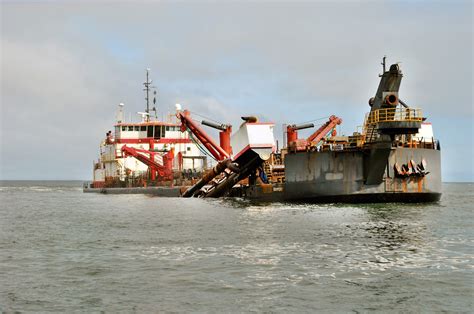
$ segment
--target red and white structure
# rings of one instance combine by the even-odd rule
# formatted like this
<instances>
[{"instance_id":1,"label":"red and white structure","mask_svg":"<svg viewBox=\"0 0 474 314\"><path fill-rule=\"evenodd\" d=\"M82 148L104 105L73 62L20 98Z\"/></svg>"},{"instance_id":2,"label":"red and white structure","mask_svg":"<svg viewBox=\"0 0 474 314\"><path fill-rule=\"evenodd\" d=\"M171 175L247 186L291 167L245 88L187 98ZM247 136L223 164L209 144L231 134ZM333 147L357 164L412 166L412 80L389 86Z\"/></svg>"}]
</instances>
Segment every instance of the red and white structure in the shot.
<instances>
[{"instance_id":1,"label":"red and white structure","mask_svg":"<svg viewBox=\"0 0 474 314\"><path fill-rule=\"evenodd\" d=\"M108 182L124 181L128 177L143 177L148 174L151 180L163 181L172 180L172 172L190 171L201 172L205 166L205 160L196 144L191 139L187 131L181 132L181 123L175 122L151 121L144 114L141 122L122 122L123 111L122 103L119 110L118 120L114 127L114 132L106 133L106 139L101 142L99 149L100 160L94 162L93 181L93 187L97 188L106 186Z\"/></svg>"},{"instance_id":2,"label":"red and white structure","mask_svg":"<svg viewBox=\"0 0 474 314\"><path fill-rule=\"evenodd\" d=\"M120 103L114 131L107 132L105 140L100 144L100 158L94 164L92 188L113 187L121 187L125 185L139 186L154 185L160 182L166 185L173 185L176 179L185 173L198 174L207 167L207 160L203 153L203 149L208 150L207 154L217 161L232 160L244 165L255 153L261 161L267 160L275 149L275 143L273 135L274 123L259 123L255 117L242 117L246 121L231 137L232 129L231 125L214 123L209 121L202 121L203 124L219 130L219 145L190 117L190 112L186 110L181 111L181 106L177 103L175 120L166 122L150 119L150 111L156 111L155 107L150 110L149 92L153 88L149 79L149 70L147 70L147 78L145 83L146 101L146 111L137 113L142 117L141 122L124 121L123 104Z\"/></svg>"}]
</instances>

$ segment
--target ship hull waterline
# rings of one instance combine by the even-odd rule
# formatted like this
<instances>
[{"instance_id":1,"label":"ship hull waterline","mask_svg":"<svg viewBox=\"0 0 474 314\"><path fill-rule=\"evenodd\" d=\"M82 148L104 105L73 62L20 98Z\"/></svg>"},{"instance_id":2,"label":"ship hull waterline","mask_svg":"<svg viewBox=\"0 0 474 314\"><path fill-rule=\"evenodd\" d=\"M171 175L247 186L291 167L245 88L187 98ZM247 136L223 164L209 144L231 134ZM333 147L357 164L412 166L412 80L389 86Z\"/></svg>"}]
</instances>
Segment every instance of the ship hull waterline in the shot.
<instances>
[{"instance_id":1,"label":"ship hull waterline","mask_svg":"<svg viewBox=\"0 0 474 314\"><path fill-rule=\"evenodd\" d=\"M292 154L288 154L285 160L285 174L284 199L288 201L360 203L393 202L435 202L440 200L441 196L440 151L435 149L409 148L396 147L390 149L387 153L387 157L380 160L375 160L370 156L370 152L360 150L354 151L342 151L308 152ZM407 165L411 162L418 164L423 162L427 168L424 174L414 173L401 177L396 172L395 165ZM371 172L377 168L379 162L380 174L380 180L374 184L367 184L367 178L371 176L378 177Z\"/></svg>"}]
</instances>

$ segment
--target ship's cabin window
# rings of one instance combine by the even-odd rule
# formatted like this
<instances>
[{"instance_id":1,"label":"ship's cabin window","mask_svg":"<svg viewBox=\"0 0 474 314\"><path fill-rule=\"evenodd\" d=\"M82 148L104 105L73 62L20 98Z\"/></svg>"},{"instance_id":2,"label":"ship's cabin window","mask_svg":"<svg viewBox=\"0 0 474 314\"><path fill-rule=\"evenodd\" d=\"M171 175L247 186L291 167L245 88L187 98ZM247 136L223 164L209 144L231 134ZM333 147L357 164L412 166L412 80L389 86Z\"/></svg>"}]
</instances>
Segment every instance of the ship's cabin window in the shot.
<instances>
[{"instance_id":1,"label":"ship's cabin window","mask_svg":"<svg viewBox=\"0 0 474 314\"><path fill-rule=\"evenodd\" d=\"M147 129L147 136L148 138L152 138L153 136L153 126L148 126Z\"/></svg>"},{"instance_id":2,"label":"ship's cabin window","mask_svg":"<svg viewBox=\"0 0 474 314\"><path fill-rule=\"evenodd\" d=\"M146 131L146 126L141 126L140 129L140 131Z\"/></svg>"},{"instance_id":3,"label":"ship's cabin window","mask_svg":"<svg viewBox=\"0 0 474 314\"><path fill-rule=\"evenodd\" d=\"M140 131L140 126L135 126L134 129L136 131Z\"/></svg>"},{"instance_id":4,"label":"ship's cabin window","mask_svg":"<svg viewBox=\"0 0 474 314\"><path fill-rule=\"evenodd\" d=\"M156 125L158 126L154 126L154 136L152 136L156 139L159 139L163 137L165 137L165 133L166 127L164 126ZM151 137L150 130L149 128L148 133L148 137Z\"/></svg>"},{"instance_id":5,"label":"ship's cabin window","mask_svg":"<svg viewBox=\"0 0 474 314\"><path fill-rule=\"evenodd\" d=\"M166 131L170 131L170 126L166 126Z\"/></svg>"},{"instance_id":6,"label":"ship's cabin window","mask_svg":"<svg viewBox=\"0 0 474 314\"><path fill-rule=\"evenodd\" d=\"M187 151L191 151L191 147L188 146L187 149Z\"/></svg>"},{"instance_id":7,"label":"ship's cabin window","mask_svg":"<svg viewBox=\"0 0 474 314\"><path fill-rule=\"evenodd\" d=\"M122 131L126 131L126 126L122 126Z\"/></svg>"},{"instance_id":8,"label":"ship's cabin window","mask_svg":"<svg viewBox=\"0 0 474 314\"><path fill-rule=\"evenodd\" d=\"M128 126L128 131L133 131L133 126Z\"/></svg>"},{"instance_id":9,"label":"ship's cabin window","mask_svg":"<svg viewBox=\"0 0 474 314\"><path fill-rule=\"evenodd\" d=\"M161 126L154 126L154 138L156 139L160 139L161 137Z\"/></svg>"}]
</instances>

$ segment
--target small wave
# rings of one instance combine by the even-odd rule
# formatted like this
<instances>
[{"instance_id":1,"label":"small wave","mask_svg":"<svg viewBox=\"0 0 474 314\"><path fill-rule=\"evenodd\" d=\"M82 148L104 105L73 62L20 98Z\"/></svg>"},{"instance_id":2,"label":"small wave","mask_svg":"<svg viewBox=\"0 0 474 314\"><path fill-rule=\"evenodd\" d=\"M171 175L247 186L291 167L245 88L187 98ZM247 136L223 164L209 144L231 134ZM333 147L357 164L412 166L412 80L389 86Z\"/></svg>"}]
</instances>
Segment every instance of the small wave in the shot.
<instances>
[{"instance_id":1,"label":"small wave","mask_svg":"<svg viewBox=\"0 0 474 314\"><path fill-rule=\"evenodd\" d=\"M29 187L28 189L33 191L42 192L47 192L56 191L57 189L46 187L36 186L32 186L34 187Z\"/></svg>"},{"instance_id":2,"label":"small wave","mask_svg":"<svg viewBox=\"0 0 474 314\"><path fill-rule=\"evenodd\" d=\"M67 192L81 192L83 188L79 187L63 187L37 186L4 186L0 187L0 192L6 193L25 192L43 193L54 192L60 193Z\"/></svg>"}]
</instances>

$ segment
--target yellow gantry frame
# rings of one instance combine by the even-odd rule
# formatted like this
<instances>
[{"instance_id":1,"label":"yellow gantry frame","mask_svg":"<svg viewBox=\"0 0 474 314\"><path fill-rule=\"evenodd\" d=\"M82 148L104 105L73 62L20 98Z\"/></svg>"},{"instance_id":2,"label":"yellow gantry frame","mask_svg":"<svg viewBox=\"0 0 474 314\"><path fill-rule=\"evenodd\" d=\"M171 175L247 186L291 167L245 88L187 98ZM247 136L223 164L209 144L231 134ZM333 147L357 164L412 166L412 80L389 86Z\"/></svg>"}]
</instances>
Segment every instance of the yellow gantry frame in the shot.
<instances>
[{"instance_id":1,"label":"yellow gantry frame","mask_svg":"<svg viewBox=\"0 0 474 314\"><path fill-rule=\"evenodd\" d=\"M380 122L401 121L410 121L421 122L423 118L421 109L408 108L400 107L392 108L378 109L371 112L366 115L366 125L375 124Z\"/></svg>"}]
</instances>

